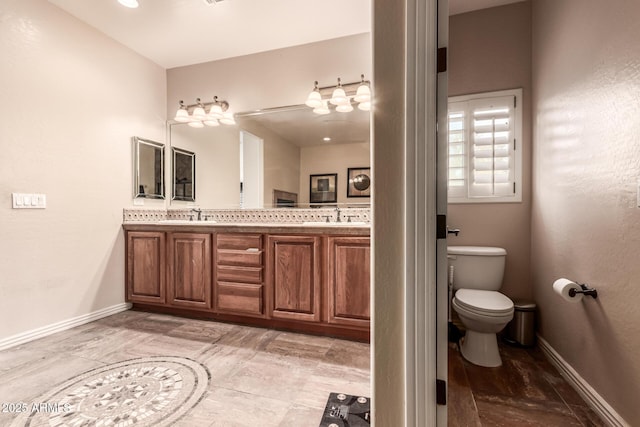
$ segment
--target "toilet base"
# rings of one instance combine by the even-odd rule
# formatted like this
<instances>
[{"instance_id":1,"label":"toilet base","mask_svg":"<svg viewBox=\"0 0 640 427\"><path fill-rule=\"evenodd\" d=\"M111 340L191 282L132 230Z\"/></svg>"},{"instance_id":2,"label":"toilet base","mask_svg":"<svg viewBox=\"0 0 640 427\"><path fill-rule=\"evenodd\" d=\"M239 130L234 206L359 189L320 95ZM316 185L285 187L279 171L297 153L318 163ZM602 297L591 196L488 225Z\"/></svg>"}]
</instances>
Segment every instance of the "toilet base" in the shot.
<instances>
[{"instance_id":1,"label":"toilet base","mask_svg":"<svg viewBox=\"0 0 640 427\"><path fill-rule=\"evenodd\" d=\"M502 363L498 348L496 333L483 333L474 331L467 329L465 337L462 339L461 352L464 358L473 364L485 367L497 367L502 365Z\"/></svg>"}]
</instances>

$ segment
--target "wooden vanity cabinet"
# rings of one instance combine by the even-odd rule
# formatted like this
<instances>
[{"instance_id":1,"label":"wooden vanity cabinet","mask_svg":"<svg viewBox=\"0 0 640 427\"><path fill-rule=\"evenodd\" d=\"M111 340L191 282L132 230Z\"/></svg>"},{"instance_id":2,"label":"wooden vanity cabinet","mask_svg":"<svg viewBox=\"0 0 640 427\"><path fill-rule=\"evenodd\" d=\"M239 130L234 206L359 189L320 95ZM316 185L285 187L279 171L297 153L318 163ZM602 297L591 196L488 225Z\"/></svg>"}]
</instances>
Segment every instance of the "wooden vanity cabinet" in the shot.
<instances>
[{"instance_id":1,"label":"wooden vanity cabinet","mask_svg":"<svg viewBox=\"0 0 640 427\"><path fill-rule=\"evenodd\" d=\"M368 340L370 321L370 237L363 235L313 233L309 231L288 233L278 229L275 234L250 230L245 231L211 228L172 228L159 231L149 226L126 230L126 299L141 309L183 315L192 315L259 326L362 340Z\"/></svg>"},{"instance_id":2,"label":"wooden vanity cabinet","mask_svg":"<svg viewBox=\"0 0 640 427\"><path fill-rule=\"evenodd\" d=\"M321 268L321 236L304 236L268 235L269 260L268 267L269 287L271 300L270 313L272 319L298 320L316 322L321 322L321 289L322 285Z\"/></svg>"},{"instance_id":3,"label":"wooden vanity cabinet","mask_svg":"<svg viewBox=\"0 0 640 427\"><path fill-rule=\"evenodd\" d=\"M216 233L216 279L214 287L214 311L220 313L256 317L266 317L264 281L263 238L261 234L231 233Z\"/></svg>"},{"instance_id":4,"label":"wooden vanity cabinet","mask_svg":"<svg viewBox=\"0 0 640 427\"><path fill-rule=\"evenodd\" d=\"M167 236L168 244L167 259L168 269L168 302L171 306L210 309L212 300L211 293L212 260L211 253L211 234L205 233L168 232Z\"/></svg>"},{"instance_id":5,"label":"wooden vanity cabinet","mask_svg":"<svg viewBox=\"0 0 640 427\"><path fill-rule=\"evenodd\" d=\"M328 275L327 282L328 289L327 296L327 310L329 323L348 326L369 327L370 323L370 237L347 237L329 237L327 251L328 255L327 270Z\"/></svg>"},{"instance_id":6,"label":"wooden vanity cabinet","mask_svg":"<svg viewBox=\"0 0 640 427\"><path fill-rule=\"evenodd\" d=\"M165 233L153 231L129 231L127 235L126 245L127 263L126 292L126 298L127 302L150 304L165 304Z\"/></svg>"}]
</instances>

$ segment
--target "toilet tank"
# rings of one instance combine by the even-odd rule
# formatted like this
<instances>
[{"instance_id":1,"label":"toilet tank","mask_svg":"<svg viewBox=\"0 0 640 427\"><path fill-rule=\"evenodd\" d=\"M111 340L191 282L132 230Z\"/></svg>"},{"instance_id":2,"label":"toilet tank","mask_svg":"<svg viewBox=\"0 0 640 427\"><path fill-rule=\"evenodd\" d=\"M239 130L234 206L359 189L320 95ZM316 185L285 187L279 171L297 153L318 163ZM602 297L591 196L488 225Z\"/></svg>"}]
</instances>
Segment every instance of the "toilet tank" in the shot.
<instances>
[{"instance_id":1,"label":"toilet tank","mask_svg":"<svg viewBox=\"0 0 640 427\"><path fill-rule=\"evenodd\" d=\"M453 283L454 289L468 289L491 290L496 291L501 288L504 273L505 261L507 252L504 248L473 246L448 246L448 260L449 266L453 266Z\"/></svg>"}]
</instances>

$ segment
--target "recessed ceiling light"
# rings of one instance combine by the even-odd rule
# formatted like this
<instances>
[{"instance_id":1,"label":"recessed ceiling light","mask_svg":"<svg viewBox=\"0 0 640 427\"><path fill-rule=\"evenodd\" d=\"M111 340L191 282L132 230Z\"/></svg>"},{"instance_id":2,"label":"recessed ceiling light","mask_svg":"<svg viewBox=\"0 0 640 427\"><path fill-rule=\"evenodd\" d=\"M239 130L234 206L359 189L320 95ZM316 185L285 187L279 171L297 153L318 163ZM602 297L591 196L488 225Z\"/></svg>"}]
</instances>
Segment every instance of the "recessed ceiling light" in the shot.
<instances>
[{"instance_id":1,"label":"recessed ceiling light","mask_svg":"<svg viewBox=\"0 0 640 427\"><path fill-rule=\"evenodd\" d=\"M324 142L328 142L332 140L331 139L330 137L324 137L323 140Z\"/></svg>"},{"instance_id":2,"label":"recessed ceiling light","mask_svg":"<svg viewBox=\"0 0 640 427\"><path fill-rule=\"evenodd\" d=\"M118 0L119 3L124 6L130 8L135 8L139 7L139 4L137 0Z\"/></svg>"}]
</instances>

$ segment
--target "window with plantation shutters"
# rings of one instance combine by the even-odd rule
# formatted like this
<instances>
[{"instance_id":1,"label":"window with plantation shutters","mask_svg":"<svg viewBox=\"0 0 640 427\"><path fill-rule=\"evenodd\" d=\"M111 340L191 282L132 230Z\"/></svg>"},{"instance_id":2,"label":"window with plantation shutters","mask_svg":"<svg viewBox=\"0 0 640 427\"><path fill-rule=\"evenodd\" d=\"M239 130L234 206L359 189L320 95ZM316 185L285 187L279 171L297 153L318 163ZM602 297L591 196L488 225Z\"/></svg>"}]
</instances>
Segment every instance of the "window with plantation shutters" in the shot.
<instances>
[{"instance_id":1,"label":"window with plantation shutters","mask_svg":"<svg viewBox=\"0 0 640 427\"><path fill-rule=\"evenodd\" d=\"M450 203L467 203L520 202L522 198L521 193L521 153L518 147L521 137L521 114L519 108L522 90L513 90L453 97L449 98L448 121L448 195Z\"/></svg>"}]
</instances>

